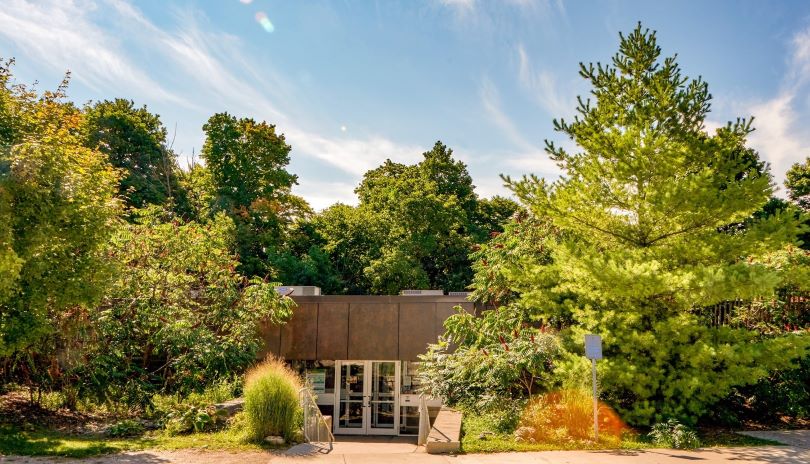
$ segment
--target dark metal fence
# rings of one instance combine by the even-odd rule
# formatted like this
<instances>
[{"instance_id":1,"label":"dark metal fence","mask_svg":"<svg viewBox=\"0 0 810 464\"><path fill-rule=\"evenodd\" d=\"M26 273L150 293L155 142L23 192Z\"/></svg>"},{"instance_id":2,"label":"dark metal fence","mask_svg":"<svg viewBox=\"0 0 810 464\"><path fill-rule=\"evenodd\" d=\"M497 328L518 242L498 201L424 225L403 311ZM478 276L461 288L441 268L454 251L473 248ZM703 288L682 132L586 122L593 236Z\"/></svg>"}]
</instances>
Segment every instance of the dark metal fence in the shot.
<instances>
[{"instance_id":1,"label":"dark metal fence","mask_svg":"<svg viewBox=\"0 0 810 464\"><path fill-rule=\"evenodd\" d=\"M773 331L788 331L801 330L810 328L810 291L806 291L791 289L780 290L773 298L761 298L753 300L736 300L720 302L714 305L697 309L696 312L706 318L708 324L714 327L726 326Z\"/></svg>"}]
</instances>

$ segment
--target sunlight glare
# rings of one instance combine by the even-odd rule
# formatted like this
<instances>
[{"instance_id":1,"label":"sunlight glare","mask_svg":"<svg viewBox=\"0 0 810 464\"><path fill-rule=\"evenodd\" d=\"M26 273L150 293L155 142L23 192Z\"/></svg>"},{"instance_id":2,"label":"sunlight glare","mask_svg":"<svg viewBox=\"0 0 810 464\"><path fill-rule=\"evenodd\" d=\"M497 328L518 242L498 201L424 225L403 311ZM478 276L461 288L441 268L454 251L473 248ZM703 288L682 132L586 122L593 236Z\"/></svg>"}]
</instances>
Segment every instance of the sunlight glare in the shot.
<instances>
[{"instance_id":1,"label":"sunlight glare","mask_svg":"<svg viewBox=\"0 0 810 464\"><path fill-rule=\"evenodd\" d=\"M255 16L257 21L266 31L270 33L274 32L274 26L268 17L264 12L257 12Z\"/></svg>"}]
</instances>

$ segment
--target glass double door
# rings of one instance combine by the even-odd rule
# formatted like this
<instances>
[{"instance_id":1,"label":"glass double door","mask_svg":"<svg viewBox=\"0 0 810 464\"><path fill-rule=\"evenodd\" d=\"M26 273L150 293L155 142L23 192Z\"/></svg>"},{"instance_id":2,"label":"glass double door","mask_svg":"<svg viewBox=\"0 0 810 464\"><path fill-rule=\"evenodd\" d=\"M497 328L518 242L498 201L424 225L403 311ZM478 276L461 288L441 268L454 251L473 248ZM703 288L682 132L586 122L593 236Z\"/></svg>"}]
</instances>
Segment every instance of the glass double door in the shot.
<instances>
[{"instance_id":1,"label":"glass double door","mask_svg":"<svg viewBox=\"0 0 810 464\"><path fill-rule=\"evenodd\" d=\"M396 435L399 421L399 409L398 405L400 370L400 361L339 361L336 366L337 372L336 393L338 410L336 416L335 433L342 434L385 435Z\"/></svg>"}]
</instances>

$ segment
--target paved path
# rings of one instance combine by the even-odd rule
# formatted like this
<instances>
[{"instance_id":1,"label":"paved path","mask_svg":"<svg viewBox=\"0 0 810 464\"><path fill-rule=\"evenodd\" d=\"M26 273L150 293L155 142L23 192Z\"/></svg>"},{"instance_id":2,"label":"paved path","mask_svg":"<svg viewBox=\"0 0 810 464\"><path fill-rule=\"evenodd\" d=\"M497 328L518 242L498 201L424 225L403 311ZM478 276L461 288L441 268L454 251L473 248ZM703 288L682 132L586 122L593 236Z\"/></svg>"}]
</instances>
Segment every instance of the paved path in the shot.
<instances>
[{"instance_id":1,"label":"paved path","mask_svg":"<svg viewBox=\"0 0 810 464\"><path fill-rule=\"evenodd\" d=\"M810 430L780 430L776 431L758 431L738 432L741 434L763 439L775 441L783 444L800 448L810 449Z\"/></svg>"},{"instance_id":2,"label":"paved path","mask_svg":"<svg viewBox=\"0 0 810 464\"><path fill-rule=\"evenodd\" d=\"M314 454L306 456L292 456L258 452L235 453L186 450L173 452L163 451L124 453L81 460L48 458L0 457L2 463L27 464L60 463L103 464L173 464L177 463L222 464L302 464L306 463L331 464L677 464L682 464L693 461L703 464L728 463L741 464L805 464L810 463L810 449L788 446L733 448L716 448L693 451L661 450L585 452L579 451L562 451L449 456L428 454L421 452L374 454L361 453L355 454Z\"/></svg>"},{"instance_id":3,"label":"paved path","mask_svg":"<svg viewBox=\"0 0 810 464\"><path fill-rule=\"evenodd\" d=\"M79 460L61 458L36 458L12 456L0 456L0 463L29 464L58 463L93 464L178 464L183 463L206 464L460 464L683 464L693 461L703 464L727 463L742 464L810 464L810 430L800 431L752 432L747 434L786 443L788 446L773 446L730 448L711 448L692 451L668 450L608 451L561 451L457 455L429 455L415 445L412 439L394 438L353 438L349 441L342 440L335 443L331 452L322 447L308 444L298 445L286 451L270 452L246 452L234 453L218 451L193 450L171 451L150 451L123 453Z\"/></svg>"}]
</instances>

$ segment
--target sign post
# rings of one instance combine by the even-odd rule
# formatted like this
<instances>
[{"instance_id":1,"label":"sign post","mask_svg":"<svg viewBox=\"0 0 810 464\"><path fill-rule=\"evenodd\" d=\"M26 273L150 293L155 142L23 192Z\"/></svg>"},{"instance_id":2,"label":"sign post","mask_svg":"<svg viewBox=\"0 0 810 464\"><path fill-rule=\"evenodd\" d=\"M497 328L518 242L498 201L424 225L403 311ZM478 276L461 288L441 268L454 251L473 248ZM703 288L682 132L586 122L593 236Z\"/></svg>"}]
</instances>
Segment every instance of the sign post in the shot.
<instances>
[{"instance_id":1,"label":"sign post","mask_svg":"<svg viewBox=\"0 0 810 464\"><path fill-rule=\"evenodd\" d=\"M593 396L594 435L595 441L598 441L598 405L597 378L596 361L602 358L602 343L601 336L597 335L589 334L585 336L585 351L586 357L592 361L592 374Z\"/></svg>"}]
</instances>

